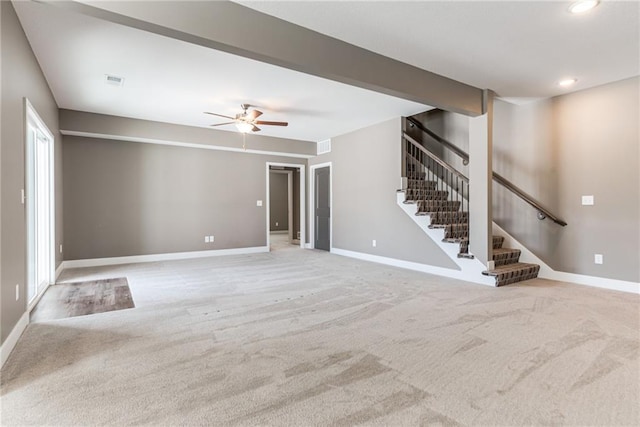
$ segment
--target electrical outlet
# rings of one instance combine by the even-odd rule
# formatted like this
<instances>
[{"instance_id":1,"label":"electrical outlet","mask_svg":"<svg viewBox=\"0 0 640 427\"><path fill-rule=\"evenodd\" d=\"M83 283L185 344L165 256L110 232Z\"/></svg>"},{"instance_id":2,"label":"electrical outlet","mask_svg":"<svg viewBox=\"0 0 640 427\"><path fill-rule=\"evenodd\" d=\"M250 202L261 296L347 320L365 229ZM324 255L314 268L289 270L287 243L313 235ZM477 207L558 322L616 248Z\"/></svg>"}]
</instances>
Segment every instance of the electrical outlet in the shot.
<instances>
[{"instance_id":1,"label":"electrical outlet","mask_svg":"<svg viewBox=\"0 0 640 427\"><path fill-rule=\"evenodd\" d=\"M595 254L594 259L594 263L597 264L603 264L603 255L601 254Z\"/></svg>"},{"instance_id":2,"label":"electrical outlet","mask_svg":"<svg viewBox=\"0 0 640 427\"><path fill-rule=\"evenodd\" d=\"M209 243L210 241L210 240L209 236L205 236L205 243Z\"/></svg>"},{"instance_id":3,"label":"electrical outlet","mask_svg":"<svg viewBox=\"0 0 640 427\"><path fill-rule=\"evenodd\" d=\"M256 205L256 206L261 207L262 205L262 200L257 200Z\"/></svg>"},{"instance_id":4,"label":"electrical outlet","mask_svg":"<svg viewBox=\"0 0 640 427\"><path fill-rule=\"evenodd\" d=\"M582 205L586 205L584 206L590 205L594 205L594 196L592 195L584 195L586 196L582 196Z\"/></svg>"},{"instance_id":5,"label":"electrical outlet","mask_svg":"<svg viewBox=\"0 0 640 427\"><path fill-rule=\"evenodd\" d=\"M18 301L20 296L20 293L19 284L16 284L16 301Z\"/></svg>"},{"instance_id":6,"label":"electrical outlet","mask_svg":"<svg viewBox=\"0 0 640 427\"><path fill-rule=\"evenodd\" d=\"M59 246L59 251L61 255L63 252L63 246L61 243Z\"/></svg>"},{"instance_id":7,"label":"electrical outlet","mask_svg":"<svg viewBox=\"0 0 640 427\"><path fill-rule=\"evenodd\" d=\"M278 227L279 225L278 221L277 223L276 221L275 226Z\"/></svg>"},{"instance_id":8,"label":"electrical outlet","mask_svg":"<svg viewBox=\"0 0 640 427\"><path fill-rule=\"evenodd\" d=\"M208 237L210 238L209 239L210 243L214 243L215 239L214 241L214 236L212 235Z\"/></svg>"},{"instance_id":9,"label":"electrical outlet","mask_svg":"<svg viewBox=\"0 0 640 427\"><path fill-rule=\"evenodd\" d=\"M377 247L377 242L374 238L374 240L372 240L372 247Z\"/></svg>"}]
</instances>

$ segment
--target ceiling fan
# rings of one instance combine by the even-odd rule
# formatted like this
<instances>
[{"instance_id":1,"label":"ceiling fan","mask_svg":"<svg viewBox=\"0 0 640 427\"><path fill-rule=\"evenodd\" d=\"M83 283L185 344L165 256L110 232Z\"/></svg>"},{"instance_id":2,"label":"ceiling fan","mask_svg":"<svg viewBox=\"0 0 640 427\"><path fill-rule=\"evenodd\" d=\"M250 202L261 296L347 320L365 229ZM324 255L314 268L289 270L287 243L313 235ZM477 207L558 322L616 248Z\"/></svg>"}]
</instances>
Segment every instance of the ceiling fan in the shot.
<instances>
[{"instance_id":1,"label":"ceiling fan","mask_svg":"<svg viewBox=\"0 0 640 427\"><path fill-rule=\"evenodd\" d=\"M252 106L249 104L242 104L243 113L238 113L235 117L209 112L204 113L208 114L232 120L232 121L210 125L213 126L222 126L230 124L235 124L239 131L243 133L252 132L257 132L261 130L257 125L288 126L288 122L268 121L257 120L257 118L263 114L261 111L255 109L250 111L247 110Z\"/></svg>"}]
</instances>

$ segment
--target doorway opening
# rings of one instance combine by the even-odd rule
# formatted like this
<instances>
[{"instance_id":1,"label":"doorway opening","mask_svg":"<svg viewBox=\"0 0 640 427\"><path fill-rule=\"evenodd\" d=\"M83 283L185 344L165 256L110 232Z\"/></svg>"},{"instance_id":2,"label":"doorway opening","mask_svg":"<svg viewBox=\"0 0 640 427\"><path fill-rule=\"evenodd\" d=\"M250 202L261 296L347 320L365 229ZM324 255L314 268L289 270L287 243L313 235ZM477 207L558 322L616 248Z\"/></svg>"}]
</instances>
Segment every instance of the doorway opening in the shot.
<instances>
[{"instance_id":1,"label":"doorway opening","mask_svg":"<svg viewBox=\"0 0 640 427\"><path fill-rule=\"evenodd\" d=\"M27 218L27 297L29 310L33 308L48 286L55 281L55 252L54 248L55 236L54 179L54 140L53 135L27 99L25 99L26 171L26 188L23 200L26 204Z\"/></svg>"},{"instance_id":2,"label":"doorway opening","mask_svg":"<svg viewBox=\"0 0 640 427\"><path fill-rule=\"evenodd\" d=\"M304 248L306 239L305 188L305 169L304 165L284 163L273 163L267 162L267 247L271 250L275 248L298 247Z\"/></svg>"},{"instance_id":3,"label":"doorway opening","mask_svg":"<svg viewBox=\"0 0 640 427\"><path fill-rule=\"evenodd\" d=\"M275 163L267 163L267 244L269 250L286 248L294 246L304 248L306 236L305 229L305 171L303 165Z\"/></svg>"},{"instance_id":4,"label":"doorway opening","mask_svg":"<svg viewBox=\"0 0 640 427\"><path fill-rule=\"evenodd\" d=\"M312 217L311 224L311 231L312 247L316 249L331 251L332 245L332 185L331 162L311 166L310 170L311 180L311 198L310 196Z\"/></svg>"}]
</instances>

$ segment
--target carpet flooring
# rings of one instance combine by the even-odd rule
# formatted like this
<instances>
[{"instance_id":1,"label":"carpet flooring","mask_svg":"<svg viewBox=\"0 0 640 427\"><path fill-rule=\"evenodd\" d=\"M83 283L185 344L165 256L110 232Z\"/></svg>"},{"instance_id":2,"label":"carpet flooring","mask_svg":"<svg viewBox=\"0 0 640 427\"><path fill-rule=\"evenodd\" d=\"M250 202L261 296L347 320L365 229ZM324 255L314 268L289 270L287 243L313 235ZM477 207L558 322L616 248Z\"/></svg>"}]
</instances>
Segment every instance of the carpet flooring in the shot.
<instances>
[{"instance_id":1,"label":"carpet flooring","mask_svg":"<svg viewBox=\"0 0 640 427\"><path fill-rule=\"evenodd\" d=\"M31 323L99 313L110 311L134 308L134 304L126 278L115 278L113 279L95 280L73 283L63 283L49 287L30 315Z\"/></svg>"},{"instance_id":2,"label":"carpet flooring","mask_svg":"<svg viewBox=\"0 0 640 427\"><path fill-rule=\"evenodd\" d=\"M492 288L346 258L319 251L303 250L287 245L263 254L67 270L61 277L63 283L126 276L137 308L30 324L2 371L0 425L281 425L285 426L364 425L408 426L413 425L640 425L640 298L635 295L537 279L502 288Z\"/></svg>"}]
</instances>

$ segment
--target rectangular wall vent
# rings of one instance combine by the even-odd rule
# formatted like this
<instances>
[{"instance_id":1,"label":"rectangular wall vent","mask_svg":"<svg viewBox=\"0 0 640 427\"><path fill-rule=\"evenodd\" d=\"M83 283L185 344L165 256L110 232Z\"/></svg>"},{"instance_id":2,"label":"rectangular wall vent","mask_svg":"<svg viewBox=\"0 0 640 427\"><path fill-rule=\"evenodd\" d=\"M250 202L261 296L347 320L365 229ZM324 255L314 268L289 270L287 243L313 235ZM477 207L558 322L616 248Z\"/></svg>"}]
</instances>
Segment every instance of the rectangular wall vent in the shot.
<instances>
[{"instance_id":1,"label":"rectangular wall vent","mask_svg":"<svg viewBox=\"0 0 640 427\"><path fill-rule=\"evenodd\" d=\"M317 155L323 154L326 153L331 152L331 139L327 139L327 140L317 142Z\"/></svg>"},{"instance_id":2,"label":"rectangular wall vent","mask_svg":"<svg viewBox=\"0 0 640 427\"><path fill-rule=\"evenodd\" d=\"M112 75L105 75L105 82L108 84L118 86L122 86L124 82L124 78Z\"/></svg>"}]
</instances>

